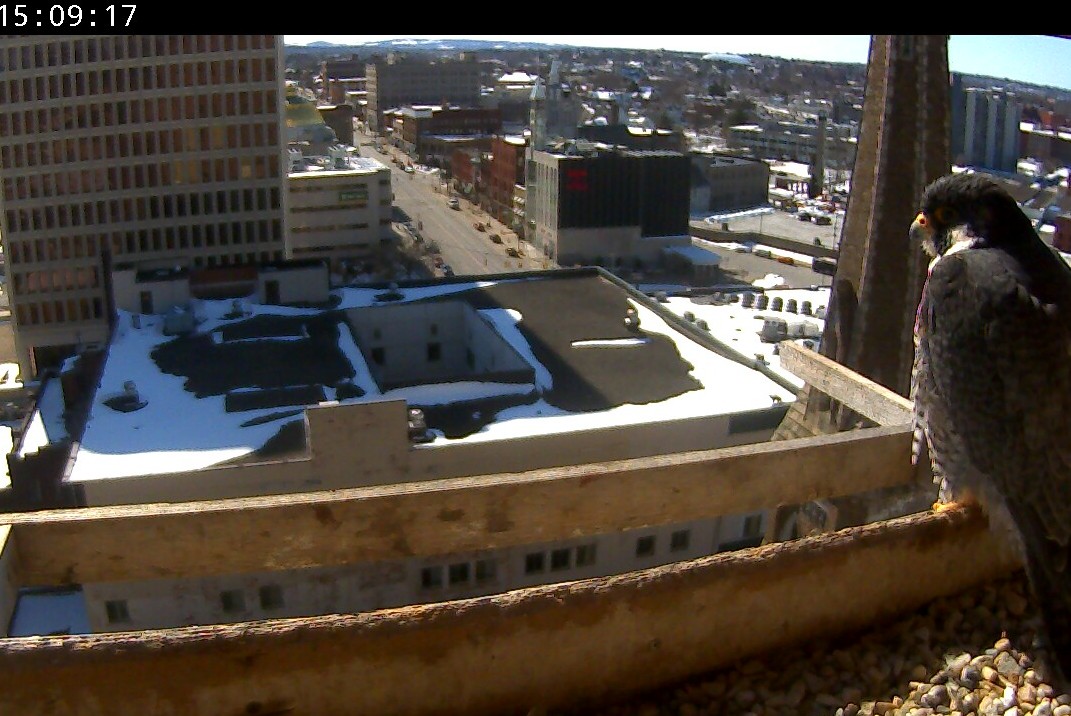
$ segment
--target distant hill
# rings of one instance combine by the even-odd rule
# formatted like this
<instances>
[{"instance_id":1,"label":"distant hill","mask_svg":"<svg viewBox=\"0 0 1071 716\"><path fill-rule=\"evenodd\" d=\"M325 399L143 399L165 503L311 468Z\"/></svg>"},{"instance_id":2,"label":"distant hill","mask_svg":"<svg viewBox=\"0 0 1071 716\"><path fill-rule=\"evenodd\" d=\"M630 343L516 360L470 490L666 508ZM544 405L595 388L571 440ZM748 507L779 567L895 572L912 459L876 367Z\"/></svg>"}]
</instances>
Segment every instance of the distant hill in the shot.
<instances>
[{"instance_id":1,"label":"distant hill","mask_svg":"<svg viewBox=\"0 0 1071 716\"><path fill-rule=\"evenodd\" d=\"M396 39L354 44L340 44L323 41L316 41L303 45L286 45L287 53L294 54L335 55L352 54L365 57L392 51L417 52L460 52L527 51L542 52L578 49L606 53L630 48L590 48L574 45L527 42L456 39L422 39L400 38ZM1062 101L1071 101L1071 91L1007 79L964 74L964 82L966 87L999 87L1023 95L1025 100L1043 96ZM839 63L792 60L784 58L772 58L784 62L798 63L802 67L811 66L862 65L862 63ZM716 56L707 53L693 52L671 52L671 54L693 56L697 58ZM766 55L734 55L730 56L746 62ZM638 52L652 52L648 50L634 50Z\"/></svg>"},{"instance_id":2,"label":"distant hill","mask_svg":"<svg viewBox=\"0 0 1071 716\"><path fill-rule=\"evenodd\" d=\"M352 44L340 44L321 41L316 41L303 45L286 45L288 51L299 51L304 48L319 51L346 52L367 52L371 50L387 51L394 50L419 51L451 51L508 50L535 50L539 51L559 49L572 46L532 42L497 41L456 39L411 39L401 38L389 40Z\"/></svg>"}]
</instances>

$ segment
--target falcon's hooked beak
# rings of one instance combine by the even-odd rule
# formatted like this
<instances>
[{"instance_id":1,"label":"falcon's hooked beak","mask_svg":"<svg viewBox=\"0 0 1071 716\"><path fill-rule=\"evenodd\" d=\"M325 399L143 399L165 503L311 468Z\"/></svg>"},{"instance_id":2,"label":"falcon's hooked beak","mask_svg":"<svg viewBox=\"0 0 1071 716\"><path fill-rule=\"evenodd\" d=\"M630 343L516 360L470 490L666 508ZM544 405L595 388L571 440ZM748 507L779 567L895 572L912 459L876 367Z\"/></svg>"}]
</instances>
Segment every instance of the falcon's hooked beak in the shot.
<instances>
[{"instance_id":1,"label":"falcon's hooked beak","mask_svg":"<svg viewBox=\"0 0 1071 716\"><path fill-rule=\"evenodd\" d=\"M921 211L916 217L911 226L909 232L909 236L913 243L919 244L928 255L932 258L938 257L940 253L937 243L936 233L931 220Z\"/></svg>"}]
</instances>

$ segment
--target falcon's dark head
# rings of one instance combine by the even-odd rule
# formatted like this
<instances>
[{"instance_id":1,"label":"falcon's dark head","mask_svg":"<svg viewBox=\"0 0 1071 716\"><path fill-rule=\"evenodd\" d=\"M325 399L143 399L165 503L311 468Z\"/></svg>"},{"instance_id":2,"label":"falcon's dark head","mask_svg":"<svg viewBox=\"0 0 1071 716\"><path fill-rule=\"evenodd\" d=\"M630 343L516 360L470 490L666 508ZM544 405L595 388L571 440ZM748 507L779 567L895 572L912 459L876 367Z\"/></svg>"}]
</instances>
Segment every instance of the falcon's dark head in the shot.
<instances>
[{"instance_id":1,"label":"falcon's dark head","mask_svg":"<svg viewBox=\"0 0 1071 716\"><path fill-rule=\"evenodd\" d=\"M925 189L921 202L920 211L910 229L912 241L918 242L931 257L943 256L953 245L969 240L971 246L984 245L988 246L1007 245L1033 233L1029 220L1022 212L1010 194L993 181L979 174L960 173L946 176L935 181Z\"/></svg>"}]
</instances>

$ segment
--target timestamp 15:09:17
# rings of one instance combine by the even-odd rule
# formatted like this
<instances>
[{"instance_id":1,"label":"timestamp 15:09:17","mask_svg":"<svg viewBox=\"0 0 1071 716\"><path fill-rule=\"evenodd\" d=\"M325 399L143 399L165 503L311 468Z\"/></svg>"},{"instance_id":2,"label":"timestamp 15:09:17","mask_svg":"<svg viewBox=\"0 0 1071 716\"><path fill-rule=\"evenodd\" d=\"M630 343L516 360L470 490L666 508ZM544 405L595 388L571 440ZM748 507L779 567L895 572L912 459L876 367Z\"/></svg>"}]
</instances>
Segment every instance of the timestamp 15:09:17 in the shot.
<instances>
[{"instance_id":1,"label":"timestamp 15:09:17","mask_svg":"<svg viewBox=\"0 0 1071 716\"><path fill-rule=\"evenodd\" d=\"M133 19L136 8L134 4L108 5L98 9L75 4L67 5L54 4L46 9L42 8L31 9L25 4L8 5L4 4L0 6L0 27L6 28L15 27L33 27L74 28L84 24L90 27L102 26L107 27L129 27Z\"/></svg>"}]
</instances>

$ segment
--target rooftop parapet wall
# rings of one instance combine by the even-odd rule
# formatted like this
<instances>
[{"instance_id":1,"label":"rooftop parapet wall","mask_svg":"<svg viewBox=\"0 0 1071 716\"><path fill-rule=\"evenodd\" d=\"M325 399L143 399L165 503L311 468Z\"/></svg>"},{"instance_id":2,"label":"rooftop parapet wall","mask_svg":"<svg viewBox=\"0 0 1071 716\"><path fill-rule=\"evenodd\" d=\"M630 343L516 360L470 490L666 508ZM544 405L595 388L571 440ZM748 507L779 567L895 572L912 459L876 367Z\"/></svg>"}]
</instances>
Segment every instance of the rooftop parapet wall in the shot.
<instances>
[{"instance_id":1,"label":"rooftop parapet wall","mask_svg":"<svg viewBox=\"0 0 1071 716\"><path fill-rule=\"evenodd\" d=\"M80 481L87 505L132 504L150 502L177 502L196 499L219 499L433 480L463 476L545 469L617 459L646 457L768 440L772 428L730 434L730 417L720 415L494 440L414 446L408 443L406 401L383 401L367 403L324 404L306 409L308 448L304 457L231 465L193 471Z\"/></svg>"}]
</instances>

